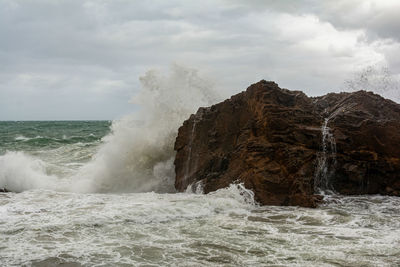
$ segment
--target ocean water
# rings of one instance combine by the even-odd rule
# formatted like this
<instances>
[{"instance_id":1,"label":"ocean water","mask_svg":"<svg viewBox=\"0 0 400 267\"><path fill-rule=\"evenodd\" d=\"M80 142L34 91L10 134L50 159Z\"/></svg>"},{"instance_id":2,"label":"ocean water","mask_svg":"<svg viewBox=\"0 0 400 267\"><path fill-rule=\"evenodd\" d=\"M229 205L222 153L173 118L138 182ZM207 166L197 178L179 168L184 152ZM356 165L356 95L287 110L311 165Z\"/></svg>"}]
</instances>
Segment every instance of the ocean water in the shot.
<instances>
[{"instance_id":1,"label":"ocean water","mask_svg":"<svg viewBox=\"0 0 400 267\"><path fill-rule=\"evenodd\" d=\"M400 266L400 198L383 196L348 196L326 195L324 204L315 209L292 207L258 206L254 201L252 192L237 184L206 195L192 192L177 193L174 189L173 147L178 128L199 106L207 106L220 100L210 84L199 78L195 71L175 67L167 77L151 71L141 78L143 88L133 100L140 108L131 114L115 121L0 122L0 188L6 188L13 193L0 193L0 266Z\"/></svg>"},{"instance_id":2,"label":"ocean water","mask_svg":"<svg viewBox=\"0 0 400 267\"><path fill-rule=\"evenodd\" d=\"M107 121L77 121L73 122L0 122L1 139L0 174L1 187L9 187L7 181L17 179L20 193L0 193L0 266L213 266L400 266L400 198L381 196L326 196L326 202L317 209L290 207L259 206L254 201L252 193L239 184L207 195L191 193L159 192L116 192L112 187L110 192L81 192L74 187L65 186L64 180L73 181L101 150L107 140L106 136L111 133L111 123ZM31 175L39 175L38 179L52 179L50 184L29 181ZM54 187L57 183L64 186Z\"/></svg>"}]
</instances>

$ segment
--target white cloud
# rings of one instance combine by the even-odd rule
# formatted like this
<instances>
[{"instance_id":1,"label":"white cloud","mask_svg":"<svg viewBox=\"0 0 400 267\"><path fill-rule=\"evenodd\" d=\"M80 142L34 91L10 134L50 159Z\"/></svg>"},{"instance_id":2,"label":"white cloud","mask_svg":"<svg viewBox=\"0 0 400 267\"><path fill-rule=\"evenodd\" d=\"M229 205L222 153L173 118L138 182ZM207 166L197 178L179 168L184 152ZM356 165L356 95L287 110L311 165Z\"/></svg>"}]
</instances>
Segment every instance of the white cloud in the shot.
<instances>
[{"instance_id":1,"label":"white cloud","mask_svg":"<svg viewBox=\"0 0 400 267\"><path fill-rule=\"evenodd\" d=\"M353 0L325 1L308 0L300 1L246 1L242 0L228 1L191 1L175 0L131 1L123 0L107 1L85 0L36 1L26 0L0 0L0 119L88 119L115 118L135 109L127 103L139 86L138 77L153 67L163 68L174 62L200 69L214 79L225 96L238 92L250 84L264 78L276 80L281 86L303 90L312 95L320 94L339 89L350 73L379 62L387 64L393 72L400 73L399 17L396 12L400 2L396 1ZM49 108L49 101L54 101L55 105Z\"/></svg>"}]
</instances>

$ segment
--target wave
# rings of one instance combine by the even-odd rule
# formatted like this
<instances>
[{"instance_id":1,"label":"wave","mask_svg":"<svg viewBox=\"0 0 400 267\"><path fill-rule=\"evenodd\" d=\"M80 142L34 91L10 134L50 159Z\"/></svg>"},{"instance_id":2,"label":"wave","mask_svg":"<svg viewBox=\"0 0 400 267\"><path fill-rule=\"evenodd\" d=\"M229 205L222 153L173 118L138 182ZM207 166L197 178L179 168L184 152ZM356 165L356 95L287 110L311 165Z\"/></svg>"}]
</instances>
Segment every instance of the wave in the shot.
<instances>
[{"instance_id":1,"label":"wave","mask_svg":"<svg viewBox=\"0 0 400 267\"><path fill-rule=\"evenodd\" d=\"M37 158L32 157L22 152L7 152L6 154L0 157L0 188L5 188L10 191L16 192L20 192L31 189L47 189L65 191L78 191L73 188L84 188L86 185L84 180L74 181L68 178L64 179L54 175L51 175L49 169L51 165Z\"/></svg>"},{"instance_id":2,"label":"wave","mask_svg":"<svg viewBox=\"0 0 400 267\"><path fill-rule=\"evenodd\" d=\"M82 136L72 136L68 137L64 135L60 138L54 137L48 137L37 135L39 136L32 137L28 137L21 135L16 136L14 139L15 141L22 142L26 143L32 146L39 146L44 147L48 145L55 144L72 144L80 142L81 143L91 143L97 141L101 139L93 134L88 134L90 135Z\"/></svg>"},{"instance_id":3,"label":"wave","mask_svg":"<svg viewBox=\"0 0 400 267\"><path fill-rule=\"evenodd\" d=\"M14 140L17 141L25 141L35 139L33 138L26 137L22 135L17 135L19 136L16 136ZM40 138L42 136L36 136L38 137L34 137L36 138Z\"/></svg>"},{"instance_id":4,"label":"wave","mask_svg":"<svg viewBox=\"0 0 400 267\"><path fill-rule=\"evenodd\" d=\"M21 153L9 152L0 157L0 187L19 192L30 189L41 188L63 191L84 192L171 192L175 190L173 184L175 176L173 162L175 154L173 147L179 125L200 107L207 106L219 100L211 84L199 76L196 70L185 68L174 64L168 76L154 70L148 71L140 80L142 87L138 94L130 101L140 107L138 111L119 120L113 121L111 127L111 133L102 140L104 142L91 161L83 166L74 174L65 178L50 175L45 162ZM32 139L23 141L30 142L36 141ZM91 135L86 138L96 138Z\"/></svg>"}]
</instances>

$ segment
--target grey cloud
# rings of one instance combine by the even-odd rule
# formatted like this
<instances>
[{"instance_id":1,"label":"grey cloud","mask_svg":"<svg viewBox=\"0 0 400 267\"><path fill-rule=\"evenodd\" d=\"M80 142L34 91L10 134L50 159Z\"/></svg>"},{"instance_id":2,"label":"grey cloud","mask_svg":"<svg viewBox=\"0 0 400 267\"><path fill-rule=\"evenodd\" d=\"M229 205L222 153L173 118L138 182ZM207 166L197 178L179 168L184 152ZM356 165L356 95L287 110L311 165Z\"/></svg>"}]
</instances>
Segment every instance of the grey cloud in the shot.
<instances>
[{"instance_id":1,"label":"grey cloud","mask_svg":"<svg viewBox=\"0 0 400 267\"><path fill-rule=\"evenodd\" d=\"M275 10L279 12L284 12L292 14L314 14L323 20L328 22L337 27L343 29L364 29L369 33L371 39L382 38L390 38L400 41L400 18L399 14L400 6L400 2L396 1L360 0L330 0L326 1L312 0L289 0L285 1L273 0L234 0L233 2L244 9L246 7L253 11L268 10Z\"/></svg>"},{"instance_id":2,"label":"grey cloud","mask_svg":"<svg viewBox=\"0 0 400 267\"><path fill-rule=\"evenodd\" d=\"M387 7L368 24L363 20L369 13L354 14L354 9L360 2L339 1L339 6L315 0L301 1L226 1L222 0L188 1L179 0L167 1L136 1L118 0L114 1L42 0L0 0L0 119L56 119L77 118L88 119L115 118L136 109L127 102L139 87L138 77L150 68L157 67L163 68L174 62L197 68L215 79L226 96L244 89L247 85L263 78L276 80L284 87L306 90L307 93L315 95L338 89L348 73L357 69L384 60L398 72L399 61L395 59L400 48L395 37L398 33L394 25L397 19ZM390 44L381 38L391 38Z\"/></svg>"}]
</instances>

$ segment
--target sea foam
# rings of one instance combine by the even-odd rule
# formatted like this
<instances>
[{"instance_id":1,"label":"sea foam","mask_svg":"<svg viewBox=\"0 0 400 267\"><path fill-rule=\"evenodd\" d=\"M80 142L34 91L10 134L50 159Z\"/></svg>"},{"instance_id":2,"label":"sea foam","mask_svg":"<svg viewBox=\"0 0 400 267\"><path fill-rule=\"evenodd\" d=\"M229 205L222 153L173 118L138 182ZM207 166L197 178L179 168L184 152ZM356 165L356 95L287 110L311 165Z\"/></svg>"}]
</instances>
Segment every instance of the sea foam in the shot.
<instances>
[{"instance_id":1,"label":"sea foam","mask_svg":"<svg viewBox=\"0 0 400 267\"><path fill-rule=\"evenodd\" d=\"M175 155L173 147L179 126L192 113L196 112L198 107L207 106L219 100L211 83L201 78L195 70L173 65L168 76L152 69L140 78L142 88L131 101L140 108L134 113L114 121L111 126L111 133L103 139L103 143L93 159L68 177L59 177L53 174L50 175L48 163L20 152L9 152L0 157L0 187L19 192L30 189L41 188L63 191L84 192L170 192L174 191L173 183L175 175L173 161Z\"/></svg>"}]
</instances>

